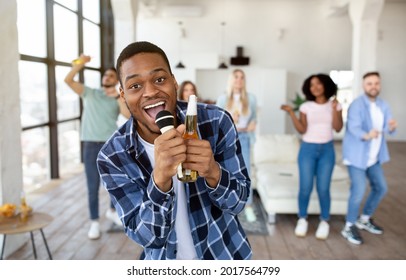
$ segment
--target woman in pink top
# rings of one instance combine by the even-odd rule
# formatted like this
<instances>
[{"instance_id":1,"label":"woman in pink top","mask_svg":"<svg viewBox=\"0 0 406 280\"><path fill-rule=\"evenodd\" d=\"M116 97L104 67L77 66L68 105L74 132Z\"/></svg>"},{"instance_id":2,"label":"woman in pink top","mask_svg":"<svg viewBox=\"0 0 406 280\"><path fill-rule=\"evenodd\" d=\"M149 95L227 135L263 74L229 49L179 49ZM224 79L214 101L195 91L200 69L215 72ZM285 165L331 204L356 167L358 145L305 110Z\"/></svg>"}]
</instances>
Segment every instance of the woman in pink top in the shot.
<instances>
[{"instance_id":1,"label":"woman in pink top","mask_svg":"<svg viewBox=\"0 0 406 280\"><path fill-rule=\"evenodd\" d=\"M325 240L328 236L329 232L329 226L328 221L330 217L330 187L331 179L335 162L335 155L333 139L333 130L338 132L343 128L342 114L342 110L340 105L335 98L337 91L337 86L327 74L315 74L306 79L302 87L306 100L299 108L300 114L299 119L296 115L292 107L288 105L282 105L281 109L288 112L296 129L302 136L302 141L298 157L299 175L299 189L298 202L299 206L298 221L295 230L295 234L300 237L306 236L308 226L307 217L307 210L315 179L321 211L320 216L320 221L316 234L316 238Z\"/></svg>"}]
</instances>

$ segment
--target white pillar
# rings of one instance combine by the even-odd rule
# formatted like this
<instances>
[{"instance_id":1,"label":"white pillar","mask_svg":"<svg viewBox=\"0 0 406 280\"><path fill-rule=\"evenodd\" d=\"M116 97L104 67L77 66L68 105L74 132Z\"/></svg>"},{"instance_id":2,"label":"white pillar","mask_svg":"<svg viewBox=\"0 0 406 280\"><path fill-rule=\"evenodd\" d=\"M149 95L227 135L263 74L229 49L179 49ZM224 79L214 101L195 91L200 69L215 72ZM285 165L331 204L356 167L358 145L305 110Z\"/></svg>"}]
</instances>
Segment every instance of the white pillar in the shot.
<instances>
[{"instance_id":1,"label":"white pillar","mask_svg":"<svg viewBox=\"0 0 406 280\"><path fill-rule=\"evenodd\" d=\"M376 71L377 69L376 57L378 33L378 21L384 5L384 0L353 0L349 2L349 13L353 28L352 59L352 69L354 72L353 93L354 97L358 96L361 92L362 88L362 75L368 71Z\"/></svg>"},{"instance_id":2,"label":"white pillar","mask_svg":"<svg viewBox=\"0 0 406 280\"><path fill-rule=\"evenodd\" d=\"M18 204L20 203L20 196L23 185L22 176L22 159L21 136L20 105L19 80L18 65L19 58L17 26L17 7L16 0L9 1L0 1L0 16L2 23L0 26L0 36L2 40L0 47L0 128L0 204L7 203L5 202ZM5 256L23 244L24 237L20 235L11 235L7 237ZM0 234L0 243L1 245L4 237Z\"/></svg>"}]
</instances>

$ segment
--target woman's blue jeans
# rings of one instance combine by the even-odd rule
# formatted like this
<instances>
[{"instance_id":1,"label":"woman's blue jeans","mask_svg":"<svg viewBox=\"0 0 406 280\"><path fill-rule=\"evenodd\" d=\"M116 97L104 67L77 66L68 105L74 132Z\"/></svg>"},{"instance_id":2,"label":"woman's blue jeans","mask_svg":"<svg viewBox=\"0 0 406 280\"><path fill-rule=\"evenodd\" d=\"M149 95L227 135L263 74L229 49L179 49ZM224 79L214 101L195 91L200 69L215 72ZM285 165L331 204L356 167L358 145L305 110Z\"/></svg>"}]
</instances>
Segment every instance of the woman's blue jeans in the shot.
<instances>
[{"instance_id":1,"label":"woman's blue jeans","mask_svg":"<svg viewBox=\"0 0 406 280\"><path fill-rule=\"evenodd\" d=\"M250 170L251 164L251 148L250 137L249 133L239 133L239 138L242 151L242 155L249 175L251 178L251 168ZM248 205L252 205L253 199L253 189L251 184L249 196L246 204Z\"/></svg>"},{"instance_id":2,"label":"woman's blue jeans","mask_svg":"<svg viewBox=\"0 0 406 280\"><path fill-rule=\"evenodd\" d=\"M90 220L95 220L99 218L99 196L100 176L98 170L96 161L98 153L104 144L104 142L95 142L83 141L83 158L84 164L87 183L88 193L88 203L90 215ZM110 207L114 208L112 202L110 202Z\"/></svg>"},{"instance_id":3,"label":"woman's blue jeans","mask_svg":"<svg viewBox=\"0 0 406 280\"><path fill-rule=\"evenodd\" d=\"M357 168L351 165L347 166L351 182L348 209L346 221L354 224L358 217L360 208L366 189L367 184L366 179L368 178L370 184L371 190L366 200L362 213L369 216L372 216L387 191L387 185L381 164L378 162L365 170Z\"/></svg>"},{"instance_id":4,"label":"woman's blue jeans","mask_svg":"<svg viewBox=\"0 0 406 280\"><path fill-rule=\"evenodd\" d=\"M299 211L298 218L306 218L309 212L307 212L311 194L313 189L314 181L315 179L319 201L321 214L320 215L320 220L328 221L330 217L330 202L331 204L330 191L331 179L335 163L335 154L333 141L324 144L308 143L302 141L298 157L299 173L299 193L298 197Z\"/></svg>"}]
</instances>

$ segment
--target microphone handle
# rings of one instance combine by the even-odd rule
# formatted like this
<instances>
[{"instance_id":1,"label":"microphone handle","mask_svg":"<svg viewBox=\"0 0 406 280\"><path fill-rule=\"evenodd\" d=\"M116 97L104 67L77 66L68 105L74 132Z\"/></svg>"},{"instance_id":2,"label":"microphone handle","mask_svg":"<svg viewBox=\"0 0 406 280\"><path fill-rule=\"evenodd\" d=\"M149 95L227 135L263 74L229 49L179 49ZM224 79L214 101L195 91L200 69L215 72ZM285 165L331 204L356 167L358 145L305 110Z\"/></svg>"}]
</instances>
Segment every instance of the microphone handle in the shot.
<instances>
[{"instance_id":1,"label":"microphone handle","mask_svg":"<svg viewBox=\"0 0 406 280\"><path fill-rule=\"evenodd\" d=\"M163 134L169 130L174 128L174 126L172 125L167 125L167 126L160 128L161 133Z\"/></svg>"},{"instance_id":2,"label":"microphone handle","mask_svg":"<svg viewBox=\"0 0 406 280\"><path fill-rule=\"evenodd\" d=\"M177 174L179 178L183 178L182 165L182 163L180 163L177 167ZM172 125L167 125L167 126L160 128L160 130L162 134L168 131L169 130L174 128L174 126Z\"/></svg>"}]
</instances>

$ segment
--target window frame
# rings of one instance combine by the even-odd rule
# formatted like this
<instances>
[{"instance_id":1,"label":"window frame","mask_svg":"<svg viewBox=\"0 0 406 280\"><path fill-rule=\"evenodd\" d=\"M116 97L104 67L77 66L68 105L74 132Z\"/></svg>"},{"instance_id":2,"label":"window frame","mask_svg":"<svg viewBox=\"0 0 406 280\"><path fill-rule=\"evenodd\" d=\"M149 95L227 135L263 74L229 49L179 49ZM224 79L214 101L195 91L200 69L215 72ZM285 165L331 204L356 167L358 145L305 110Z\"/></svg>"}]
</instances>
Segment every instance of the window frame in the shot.
<instances>
[{"instance_id":1,"label":"window frame","mask_svg":"<svg viewBox=\"0 0 406 280\"><path fill-rule=\"evenodd\" d=\"M55 40L54 31L54 5L58 5L76 14L78 22L78 54L83 53L84 43L83 22L86 21L98 25L100 30L100 59L101 65L97 68L85 66L85 69L90 69L100 72L100 76L108 66L114 65L114 19L110 0L99 0L100 14L100 23L93 22L83 16L83 9L82 2L87 0L77 0L77 11L71 9L53 0L45 0L46 28L46 57L38 57L20 53L20 60L45 64L47 71L48 118L48 122L40 123L35 125L22 127L22 131L26 131L38 128L45 127L49 127L49 138L48 140L50 168L49 173L50 179L55 179L60 178L58 143L58 125L63 123L81 120L83 110L82 101L80 100L79 116L75 117L58 120L57 109L56 66L62 66L71 67L71 63L64 61L57 61L55 58L55 51L54 44ZM79 74L79 81L85 84L84 69Z\"/></svg>"}]
</instances>

